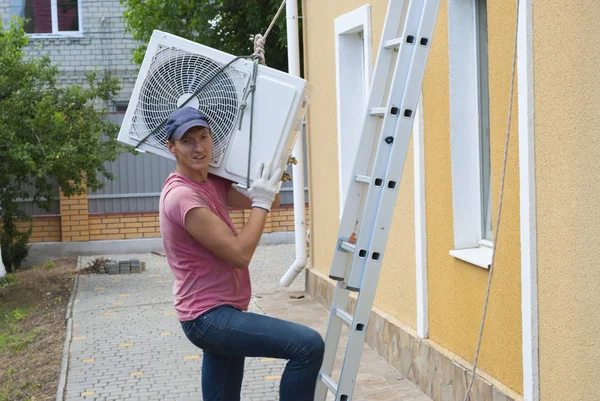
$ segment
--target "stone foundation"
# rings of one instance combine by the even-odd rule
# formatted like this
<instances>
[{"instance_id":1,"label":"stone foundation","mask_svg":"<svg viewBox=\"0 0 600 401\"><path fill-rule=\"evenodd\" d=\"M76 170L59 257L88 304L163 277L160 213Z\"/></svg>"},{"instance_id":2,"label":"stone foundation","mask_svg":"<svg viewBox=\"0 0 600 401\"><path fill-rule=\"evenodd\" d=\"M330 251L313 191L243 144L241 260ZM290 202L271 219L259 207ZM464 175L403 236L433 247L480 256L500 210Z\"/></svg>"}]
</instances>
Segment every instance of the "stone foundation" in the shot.
<instances>
[{"instance_id":1,"label":"stone foundation","mask_svg":"<svg viewBox=\"0 0 600 401\"><path fill-rule=\"evenodd\" d=\"M405 377L416 385L427 395L435 401L463 401L467 386L467 379L470 375L471 365L457 356L428 340L420 339L415 331L396 322L384 312L374 308L370 316L366 336L366 341L368 345L391 364ZM523 397L489 377L477 375L471 391L471 401L522 401ZM332 303L335 283L314 269L306 269L306 290L315 300L329 309ZM353 312L355 307L356 299L351 297L348 307L348 312Z\"/></svg>"}]
</instances>

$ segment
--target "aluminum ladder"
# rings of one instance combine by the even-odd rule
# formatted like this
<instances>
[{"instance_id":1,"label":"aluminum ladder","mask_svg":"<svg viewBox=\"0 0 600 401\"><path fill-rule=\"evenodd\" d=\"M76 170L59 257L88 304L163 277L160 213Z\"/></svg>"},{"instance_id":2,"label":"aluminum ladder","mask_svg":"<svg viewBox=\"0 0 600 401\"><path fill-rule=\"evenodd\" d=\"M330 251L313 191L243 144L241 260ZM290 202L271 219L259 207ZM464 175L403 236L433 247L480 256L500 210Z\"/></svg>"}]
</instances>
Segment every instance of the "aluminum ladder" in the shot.
<instances>
[{"instance_id":1,"label":"aluminum ladder","mask_svg":"<svg viewBox=\"0 0 600 401\"><path fill-rule=\"evenodd\" d=\"M440 0L389 0L385 21L359 144L346 197L335 251L329 277L337 282L326 334L324 360L319 374L314 401L325 401L328 390L335 395L335 401L351 401L360 363L369 318L373 303L409 142L439 7ZM333 381L332 374L343 323L349 326L349 336L339 382ZM358 292L354 316L346 310L351 292Z\"/></svg>"}]
</instances>

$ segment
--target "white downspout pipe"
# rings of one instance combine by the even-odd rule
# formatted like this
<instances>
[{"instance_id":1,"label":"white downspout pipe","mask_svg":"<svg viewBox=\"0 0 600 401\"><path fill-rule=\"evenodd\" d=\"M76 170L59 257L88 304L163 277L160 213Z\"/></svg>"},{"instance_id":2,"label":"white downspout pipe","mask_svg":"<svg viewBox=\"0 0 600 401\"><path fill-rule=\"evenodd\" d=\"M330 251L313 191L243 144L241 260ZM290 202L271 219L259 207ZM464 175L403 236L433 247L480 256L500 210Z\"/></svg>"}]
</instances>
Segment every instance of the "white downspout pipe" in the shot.
<instances>
[{"instance_id":1,"label":"white downspout pipe","mask_svg":"<svg viewBox=\"0 0 600 401\"><path fill-rule=\"evenodd\" d=\"M305 235L305 210L304 165L303 137L302 130L298 135L293 152L293 157L297 160L297 164L293 166L294 221L296 257L293 263L281 279L280 284L287 288L307 264L307 253ZM288 73L295 76L300 76L300 63L298 23L298 0L286 0L286 17L288 60Z\"/></svg>"},{"instance_id":2,"label":"white downspout pipe","mask_svg":"<svg viewBox=\"0 0 600 401\"><path fill-rule=\"evenodd\" d=\"M7 274L7 272L2 260L2 256L1 245L0 247L0 279L4 278ZM4 191L4 188L1 190Z\"/></svg>"},{"instance_id":3,"label":"white downspout pipe","mask_svg":"<svg viewBox=\"0 0 600 401\"><path fill-rule=\"evenodd\" d=\"M1 248L0 246L0 279L4 278L5 277L7 273L4 265L2 261L2 257Z\"/></svg>"}]
</instances>

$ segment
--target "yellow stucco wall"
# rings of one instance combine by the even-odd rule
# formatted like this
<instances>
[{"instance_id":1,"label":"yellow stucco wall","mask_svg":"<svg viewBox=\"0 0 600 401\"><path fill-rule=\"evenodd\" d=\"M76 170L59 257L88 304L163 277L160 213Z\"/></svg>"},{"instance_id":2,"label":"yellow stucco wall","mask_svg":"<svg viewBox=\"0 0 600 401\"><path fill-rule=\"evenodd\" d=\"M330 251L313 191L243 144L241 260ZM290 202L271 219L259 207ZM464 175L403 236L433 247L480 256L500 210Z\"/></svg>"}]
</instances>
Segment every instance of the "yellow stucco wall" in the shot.
<instances>
[{"instance_id":1,"label":"yellow stucco wall","mask_svg":"<svg viewBox=\"0 0 600 401\"><path fill-rule=\"evenodd\" d=\"M469 361L473 360L482 312L488 274L487 270L455 259L448 254L454 245L450 137L447 20L447 1L442 1L424 86L425 155L428 261L429 315L430 338L441 345ZM517 105L516 100L513 109L512 139L509 158L502 219L492 290L478 367L517 392L522 393L521 320L519 217L519 186L517 128ZM508 106L515 12L513 2L488 2L488 17L491 142L492 164L493 220L495 224L503 155Z\"/></svg>"},{"instance_id":2,"label":"yellow stucco wall","mask_svg":"<svg viewBox=\"0 0 600 401\"><path fill-rule=\"evenodd\" d=\"M454 259L447 253L453 249L453 225L448 68L448 18L447 1L442 1L424 85L425 161L428 275L429 297L429 325L430 339L465 359L473 361L487 281L487 270ZM364 5L366 1L330 1L304 0L305 70L308 78L315 86L308 118L311 209L312 215L312 264L321 272L328 274L338 230L338 210L335 64L333 22L336 17ZM479 368L517 392L522 393L520 286L518 149L517 138L517 105L515 100L513 123L513 135L496 268ZM405 324L416 328L414 240L413 161L411 149L407 160L397 206L394 219L376 299L376 305ZM492 173L494 215L498 196L508 103L515 14L513 2L494 2L488 1L490 43L489 47L492 141ZM377 50L387 1L372 1L373 49Z\"/></svg>"},{"instance_id":3,"label":"yellow stucco wall","mask_svg":"<svg viewBox=\"0 0 600 401\"><path fill-rule=\"evenodd\" d=\"M600 321L597 316L600 309L600 271L598 267L600 228L600 71L598 58L600 53L600 37L597 32L600 15L600 3L596 0L583 0L575 3L557 2L533 2L534 50L535 162L536 166L538 283L539 293L539 356L541 401L575 400L597 401L600 396Z\"/></svg>"},{"instance_id":4,"label":"yellow stucco wall","mask_svg":"<svg viewBox=\"0 0 600 401\"><path fill-rule=\"evenodd\" d=\"M305 0L303 2L306 77L315 87L308 113L307 121L309 136L308 143L310 198L312 218L311 237L311 254L313 267L328 276L337 237L340 211L339 204L336 109L336 89L334 19L365 4L364 0L337 0L333 1ZM409 326L416 328L414 217L413 155L411 150L408 155L399 191L396 209L375 301L375 305ZM373 64L375 61L387 5L385 0L371 1Z\"/></svg>"}]
</instances>

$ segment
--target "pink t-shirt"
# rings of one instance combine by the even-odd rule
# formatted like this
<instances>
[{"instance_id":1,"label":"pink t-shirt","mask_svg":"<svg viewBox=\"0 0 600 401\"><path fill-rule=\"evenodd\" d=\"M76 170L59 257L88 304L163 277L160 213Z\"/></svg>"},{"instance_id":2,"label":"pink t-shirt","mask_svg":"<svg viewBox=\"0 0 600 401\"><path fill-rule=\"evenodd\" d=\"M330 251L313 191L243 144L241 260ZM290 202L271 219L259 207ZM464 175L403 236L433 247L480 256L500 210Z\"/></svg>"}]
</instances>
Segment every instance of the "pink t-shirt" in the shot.
<instances>
[{"instance_id":1,"label":"pink t-shirt","mask_svg":"<svg viewBox=\"0 0 600 401\"><path fill-rule=\"evenodd\" d=\"M175 277L173 289L175 300L174 304L179 321L193 320L206 311L220 305L230 305L241 310L247 310L251 296L250 278L248 269L236 269L197 242L185 229L185 215L194 208L207 208L227 224L230 229L238 235L228 213L226 195L231 185L230 181L210 174L206 183L197 183L180 174L172 173L166 180L161 194L159 207L161 235L168 263Z\"/></svg>"}]
</instances>

